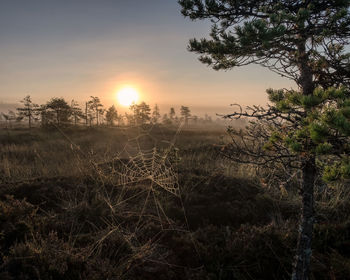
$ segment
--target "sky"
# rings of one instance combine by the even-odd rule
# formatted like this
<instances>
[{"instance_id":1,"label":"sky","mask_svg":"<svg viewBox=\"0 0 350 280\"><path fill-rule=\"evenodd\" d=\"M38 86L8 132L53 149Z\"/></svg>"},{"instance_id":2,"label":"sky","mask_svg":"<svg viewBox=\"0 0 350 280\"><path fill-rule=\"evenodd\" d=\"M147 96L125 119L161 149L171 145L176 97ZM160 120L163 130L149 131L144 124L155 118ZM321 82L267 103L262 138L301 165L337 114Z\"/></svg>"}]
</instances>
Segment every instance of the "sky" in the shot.
<instances>
[{"instance_id":1,"label":"sky","mask_svg":"<svg viewBox=\"0 0 350 280\"><path fill-rule=\"evenodd\" d=\"M275 88L292 87L293 83L259 66L248 66L226 71L215 71L198 61L196 54L187 51L188 40L194 37L198 38L207 37L210 30L210 23L202 21L194 22L182 16L177 0L0 0L0 109L17 102L29 94L35 103L43 104L53 97L62 97L69 101L73 99L83 104L92 96L98 96L106 107L115 104L120 110L124 110L116 99L116 94L121 87L128 85L137 89L140 94L140 99L151 105L158 104L163 114L171 107L189 106L194 113L201 114L229 113L231 109L230 104L237 103L244 105L265 105L267 101L265 90L271 87Z\"/></svg>"}]
</instances>

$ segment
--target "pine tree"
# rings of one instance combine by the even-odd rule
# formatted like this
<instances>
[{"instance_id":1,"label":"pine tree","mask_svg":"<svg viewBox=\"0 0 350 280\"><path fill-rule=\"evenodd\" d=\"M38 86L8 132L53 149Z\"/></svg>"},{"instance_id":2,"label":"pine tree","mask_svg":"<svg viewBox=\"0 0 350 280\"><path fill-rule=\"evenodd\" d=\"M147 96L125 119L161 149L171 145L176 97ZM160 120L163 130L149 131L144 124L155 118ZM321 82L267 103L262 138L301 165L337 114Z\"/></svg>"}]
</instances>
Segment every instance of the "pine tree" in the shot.
<instances>
[{"instance_id":1,"label":"pine tree","mask_svg":"<svg viewBox=\"0 0 350 280\"><path fill-rule=\"evenodd\" d=\"M133 104L130 106L130 110L132 110L133 114L133 118L132 122L136 125L141 125L145 124L151 120L150 114L151 116L151 110L149 105L144 102L139 103L141 104Z\"/></svg>"},{"instance_id":2,"label":"pine tree","mask_svg":"<svg viewBox=\"0 0 350 280\"><path fill-rule=\"evenodd\" d=\"M100 100L99 97L90 96L91 100L86 104L88 104L88 108L95 113L96 123L97 127L99 124L99 117L102 111L103 105L102 105ZM91 124L92 116L90 116L90 126Z\"/></svg>"},{"instance_id":3,"label":"pine tree","mask_svg":"<svg viewBox=\"0 0 350 280\"><path fill-rule=\"evenodd\" d=\"M43 108L42 106L42 110L44 110L45 121L48 125L50 123L54 123L58 126L64 126L70 123L70 118L72 114L72 110L70 105L62 98L52 98Z\"/></svg>"},{"instance_id":4,"label":"pine tree","mask_svg":"<svg viewBox=\"0 0 350 280\"><path fill-rule=\"evenodd\" d=\"M191 39L189 50L199 54L200 61L211 66L216 70L225 69L252 64L259 64L284 77L291 79L296 82L299 90L268 90L269 99L273 103L268 108L254 107L248 112L238 111L227 117L238 118L243 116L256 118L245 136L235 131L231 132L252 143L259 137L266 141L262 148L255 149L253 155L242 149L238 150L246 157L237 157L236 151L231 149L233 159L252 162L252 160L266 164L278 161L300 170L302 181L301 191L302 201L300 228L292 279L309 279L310 275L311 245L314 220L314 186L318 172L323 172L325 179L344 177L350 169L348 164L349 118L350 54L345 51L349 42L350 32L350 17L349 12L350 0L318 1L276 1L180 0L183 15L192 19L212 19L211 39ZM320 153L327 153L327 157L320 157ZM341 155L338 161L337 154Z\"/></svg>"},{"instance_id":5,"label":"pine tree","mask_svg":"<svg viewBox=\"0 0 350 280\"><path fill-rule=\"evenodd\" d=\"M106 119L107 123L111 126L114 126L114 122L118 120L118 114L116 109L114 105L110 106L112 107L109 107L106 113Z\"/></svg>"},{"instance_id":6,"label":"pine tree","mask_svg":"<svg viewBox=\"0 0 350 280\"><path fill-rule=\"evenodd\" d=\"M157 104L156 103L153 109L152 116L152 122L156 124L160 121L159 120L161 117L159 108Z\"/></svg>"},{"instance_id":7,"label":"pine tree","mask_svg":"<svg viewBox=\"0 0 350 280\"><path fill-rule=\"evenodd\" d=\"M78 102L77 102L74 100L72 100L71 103L71 108L72 114L74 121L74 125L76 126L79 120L80 119L84 119L85 117L82 110L79 106Z\"/></svg>"},{"instance_id":8,"label":"pine tree","mask_svg":"<svg viewBox=\"0 0 350 280\"><path fill-rule=\"evenodd\" d=\"M32 102L30 95L27 95L24 99L20 101L23 105L23 107L19 108L17 108L19 118L27 118L28 120L28 127L31 128L33 120L35 120L38 113L38 109L39 105Z\"/></svg>"},{"instance_id":9,"label":"pine tree","mask_svg":"<svg viewBox=\"0 0 350 280\"><path fill-rule=\"evenodd\" d=\"M171 119L168 117L168 114L164 114L162 118L162 123L167 126L171 125L172 123Z\"/></svg>"},{"instance_id":10,"label":"pine tree","mask_svg":"<svg viewBox=\"0 0 350 280\"><path fill-rule=\"evenodd\" d=\"M189 118L191 115L189 107L185 106L181 106L180 110L180 114L181 114L183 121L184 119L186 126L188 123Z\"/></svg>"},{"instance_id":11,"label":"pine tree","mask_svg":"<svg viewBox=\"0 0 350 280\"><path fill-rule=\"evenodd\" d=\"M170 108L169 117L172 122L174 122L176 114L175 111L176 110L172 107Z\"/></svg>"}]
</instances>

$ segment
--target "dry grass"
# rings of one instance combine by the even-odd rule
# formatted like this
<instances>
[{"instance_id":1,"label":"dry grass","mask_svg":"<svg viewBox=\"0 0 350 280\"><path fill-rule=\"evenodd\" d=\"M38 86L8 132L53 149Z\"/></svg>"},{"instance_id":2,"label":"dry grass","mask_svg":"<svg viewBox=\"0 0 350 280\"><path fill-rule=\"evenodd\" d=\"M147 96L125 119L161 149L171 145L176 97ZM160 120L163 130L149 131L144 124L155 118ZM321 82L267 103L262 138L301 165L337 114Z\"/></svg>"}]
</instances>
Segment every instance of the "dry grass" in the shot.
<instances>
[{"instance_id":1,"label":"dry grass","mask_svg":"<svg viewBox=\"0 0 350 280\"><path fill-rule=\"evenodd\" d=\"M227 141L224 130L184 129L178 132L173 129L155 126L146 128L110 129L68 129L64 131L20 130L0 131L0 279L156 279L247 279L289 279L299 213L299 201L294 191L282 196L280 191L263 185L255 167L234 164L219 156L220 144ZM349 241L349 192L345 185L339 185L318 194L319 224L316 228L313 275L319 279L344 279L348 272L349 252L343 249ZM154 149L160 155L166 154L171 167L177 175L175 183L179 186L180 195L168 192L148 172L150 168L140 169L140 176L133 172L134 183L120 183L119 178L135 155Z\"/></svg>"}]
</instances>

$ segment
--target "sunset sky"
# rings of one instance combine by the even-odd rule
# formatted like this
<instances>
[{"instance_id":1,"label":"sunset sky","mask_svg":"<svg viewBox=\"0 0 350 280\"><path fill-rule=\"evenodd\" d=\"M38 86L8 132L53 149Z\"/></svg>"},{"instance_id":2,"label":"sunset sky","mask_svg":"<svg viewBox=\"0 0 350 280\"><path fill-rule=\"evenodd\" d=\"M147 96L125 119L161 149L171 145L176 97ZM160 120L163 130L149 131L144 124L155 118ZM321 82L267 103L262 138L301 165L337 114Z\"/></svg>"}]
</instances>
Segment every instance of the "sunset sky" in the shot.
<instances>
[{"instance_id":1,"label":"sunset sky","mask_svg":"<svg viewBox=\"0 0 350 280\"><path fill-rule=\"evenodd\" d=\"M140 99L153 106L157 102L163 114L172 106L188 105L197 115L206 112L211 114L229 112L229 103L240 103L244 105L258 104L263 105L267 102L265 88L291 87L293 83L276 75L259 66L251 66L224 72L217 72L199 62L196 55L186 50L188 40L193 37L208 37L210 23L201 21L192 22L181 15L177 0L0 0L0 101L3 105L16 103L25 96L29 94L36 103L43 103L53 97L63 97L68 101L74 99L81 103L85 102L91 95L100 97L102 102L107 106L114 104L121 108L116 97L116 92L125 85L133 86L140 92Z\"/></svg>"}]
</instances>

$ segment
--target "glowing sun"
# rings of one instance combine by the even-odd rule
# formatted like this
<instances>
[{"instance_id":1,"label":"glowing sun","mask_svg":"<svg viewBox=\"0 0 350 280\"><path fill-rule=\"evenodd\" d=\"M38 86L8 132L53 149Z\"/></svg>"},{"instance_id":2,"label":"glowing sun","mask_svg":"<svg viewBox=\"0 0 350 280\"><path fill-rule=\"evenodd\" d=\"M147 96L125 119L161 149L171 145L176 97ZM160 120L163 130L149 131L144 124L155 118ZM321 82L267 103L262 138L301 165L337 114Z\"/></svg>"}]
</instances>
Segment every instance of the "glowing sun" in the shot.
<instances>
[{"instance_id":1,"label":"glowing sun","mask_svg":"<svg viewBox=\"0 0 350 280\"><path fill-rule=\"evenodd\" d=\"M133 103L137 103L138 99L139 99L139 95L138 91L134 88L127 86L128 87L124 87L118 91L117 96L118 102L122 105L127 107L133 104Z\"/></svg>"}]
</instances>

